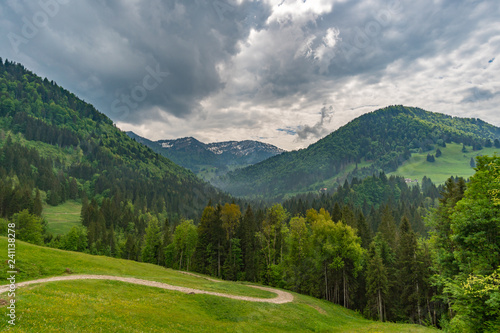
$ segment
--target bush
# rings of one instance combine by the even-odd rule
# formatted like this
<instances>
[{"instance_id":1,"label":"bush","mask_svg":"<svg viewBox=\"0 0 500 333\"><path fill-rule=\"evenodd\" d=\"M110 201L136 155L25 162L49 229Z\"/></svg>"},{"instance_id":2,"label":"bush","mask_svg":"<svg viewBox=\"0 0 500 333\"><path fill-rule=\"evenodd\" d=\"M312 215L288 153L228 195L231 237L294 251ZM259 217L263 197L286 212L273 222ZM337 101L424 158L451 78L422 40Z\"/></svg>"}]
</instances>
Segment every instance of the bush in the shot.
<instances>
[{"instance_id":1,"label":"bush","mask_svg":"<svg viewBox=\"0 0 500 333\"><path fill-rule=\"evenodd\" d=\"M43 245L43 219L36 215L32 214L26 209L18 213L14 214L12 218L12 222L14 222L16 226L16 238L22 241L25 241L34 244L39 245Z\"/></svg>"}]
</instances>

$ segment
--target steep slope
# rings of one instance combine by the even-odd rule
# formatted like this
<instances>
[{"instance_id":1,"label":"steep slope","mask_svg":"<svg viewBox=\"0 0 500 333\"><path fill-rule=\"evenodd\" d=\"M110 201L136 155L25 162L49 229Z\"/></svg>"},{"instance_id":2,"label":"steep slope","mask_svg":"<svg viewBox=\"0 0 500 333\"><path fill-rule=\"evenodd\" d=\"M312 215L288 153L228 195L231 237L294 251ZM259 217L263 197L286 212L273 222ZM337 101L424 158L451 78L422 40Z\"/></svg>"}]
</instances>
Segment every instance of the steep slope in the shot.
<instances>
[{"instance_id":1,"label":"steep slope","mask_svg":"<svg viewBox=\"0 0 500 333\"><path fill-rule=\"evenodd\" d=\"M294 293L293 302L278 304L258 303L200 294L189 294L147 286L142 286L120 281L92 280L79 280L34 284L29 287L20 287L16 295L16 329L28 332L62 331L67 332L292 332L314 331L359 332L375 331L380 332L437 332L437 330L415 325L374 322L363 318L359 314L329 302ZM219 282L154 265L41 247L22 242L16 242L17 257L24 258L17 263L18 272L16 282L27 281L50 277L72 277L76 274L116 275L121 281L138 279L150 281L153 286L157 282L188 288L200 289L211 292L273 299L274 293L249 287L239 283L223 281ZM6 305L0 305L0 311L5 319L9 310ZM0 247L7 248L7 239L0 236ZM8 328L7 320L1 320L0 331ZM2 274L6 276L7 266L3 265ZM0 299L8 299L6 293L2 293Z\"/></svg>"},{"instance_id":2,"label":"steep slope","mask_svg":"<svg viewBox=\"0 0 500 333\"><path fill-rule=\"evenodd\" d=\"M220 175L224 174L229 170L254 164L276 155L281 154L284 150L269 144L251 140L218 142L205 144L191 137L187 137L174 140L164 140L152 141L139 136L132 132L127 132L127 135L180 165L209 180L216 174Z\"/></svg>"},{"instance_id":3,"label":"steep slope","mask_svg":"<svg viewBox=\"0 0 500 333\"><path fill-rule=\"evenodd\" d=\"M395 170L414 153L431 151L437 146L453 142L468 145L470 150L480 150L487 140L491 143L500 137L500 128L493 126L478 119L460 118L426 111L418 108L399 106L391 106L361 116L305 149L284 153L252 166L233 172L215 182L221 188L239 196L256 196L281 199L285 194L316 191L327 185L336 186L343 178L354 175L359 177L369 175L380 170L390 172Z\"/></svg>"},{"instance_id":4,"label":"steep slope","mask_svg":"<svg viewBox=\"0 0 500 333\"><path fill-rule=\"evenodd\" d=\"M163 212L171 216L197 217L210 198L216 200L225 196L208 184L198 179L194 174L128 137L125 133L116 128L109 118L52 81L40 78L19 64L0 60L0 176L31 192L37 188L50 205L57 205L67 200L85 197L94 198L99 202L107 198L115 198L117 204L131 202L137 211Z\"/></svg>"}]
</instances>

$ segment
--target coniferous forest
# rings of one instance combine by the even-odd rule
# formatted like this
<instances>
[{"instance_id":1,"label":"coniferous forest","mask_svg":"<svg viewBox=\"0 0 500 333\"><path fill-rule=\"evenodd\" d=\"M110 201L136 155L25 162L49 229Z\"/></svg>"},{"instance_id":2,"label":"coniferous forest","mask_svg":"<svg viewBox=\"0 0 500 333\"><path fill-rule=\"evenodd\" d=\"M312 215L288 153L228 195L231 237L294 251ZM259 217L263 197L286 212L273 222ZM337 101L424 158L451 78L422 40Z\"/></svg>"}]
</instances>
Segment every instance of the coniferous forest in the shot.
<instances>
[{"instance_id":1,"label":"coniferous forest","mask_svg":"<svg viewBox=\"0 0 500 333\"><path fill-rule=\"evenodd\" d=\"M343 183L329 193L300 194L278 202L240 199L223 192L130 138L114 126L111 120L86 103L53 82L38 77L19 64L0 60L0 234L6 235L8 222L15 221L19 240L55 248L145 262L182 270L197 272L229 280L257 282L324 299L354 310L373 320L414 323L459 332L499 332L500 326L500 156L480 156L474 161L475 173L470 179L450 177L444 185L437 186L426 176L419 184L408 184L403 177L387 176L384 169L396 166L411 155L410 149L449 142L496 146L495 129L477 120L472 126L475 134L467 134L467 122L443 118L443 133L414 130L415 134L385 142L383 137L376 136L375 144L359 141L330 152L339 170L344 162L360 162L361 158L375 161L368 171L345 178ZM81 223L65 235L53 235L47 231L47 223L42 216L44 205L58 206L69 199L82 202ZM418 111L424 125L442 120L440 116ZM408 115L402 107L392 110L395 121L403 121ZM374 113L368 116L372 122L382 124L391 112L386 110L379 120ZM327 172L320 167L314 177L319 177ZM462 125L452 132L450 122ZM293 168L314 167L307 162ZM273 157L270 164L288 157ZM478 128L485 133L486 139L479 137ZM319 143L314 150L328 150ZM277 182L285 187L280 181L288 178L281 174ZM298 172L293 179L305 179ZM266 166L261 162L252 171ZM390 133L390 138L398 138L398 133ZM284 175L294 174L288 168Z\"/></svg>"}]
</instances>

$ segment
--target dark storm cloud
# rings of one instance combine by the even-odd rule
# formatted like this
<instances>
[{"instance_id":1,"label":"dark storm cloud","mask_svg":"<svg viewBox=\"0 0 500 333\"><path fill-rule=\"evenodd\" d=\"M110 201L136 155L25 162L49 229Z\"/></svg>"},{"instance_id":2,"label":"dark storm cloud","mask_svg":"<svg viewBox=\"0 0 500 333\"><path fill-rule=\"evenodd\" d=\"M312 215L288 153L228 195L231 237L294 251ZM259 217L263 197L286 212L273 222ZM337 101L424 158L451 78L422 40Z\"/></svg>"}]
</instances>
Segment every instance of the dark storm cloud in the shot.
<instances>
[{"instance_id":1,"label":"dark storm cloud","mask_svg":"<svg viewBox=\"0 0 500 333\"><path fill-rule=\"evenodd\" d=\"M159 110L180 117L185 117L200 109L199 101L223 88L223 84L216 68L238 52L238 42L246 38L251 28L259 28L267 16L268 8L258 3L238 5L223 1L107 1L91 2L46 0L39 3L50 3L58 8L35 36L23 38L23 28L26 20L33 22L33 18L48 12L40 4L28 1L11 1L1 5L2 29L25 39L20 43L12 43L10 37L1 40L2 48L8 52L2 56L35 66L37 71L59 78L58 82L90 100L114 120L139 123L146 119L158 117Z\"/></svg>"}]
</instances>

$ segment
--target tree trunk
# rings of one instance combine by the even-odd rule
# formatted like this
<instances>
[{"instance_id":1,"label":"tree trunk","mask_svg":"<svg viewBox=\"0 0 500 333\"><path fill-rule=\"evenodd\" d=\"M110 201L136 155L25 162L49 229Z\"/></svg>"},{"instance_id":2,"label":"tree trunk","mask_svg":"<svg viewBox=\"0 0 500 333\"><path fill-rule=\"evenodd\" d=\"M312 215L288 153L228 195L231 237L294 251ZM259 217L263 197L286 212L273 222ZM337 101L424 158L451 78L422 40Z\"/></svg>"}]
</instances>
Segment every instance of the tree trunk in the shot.
<instances>
[{"instance_id":1,"label":"tree trunk","mask_svg":"<svg viewBox=\"0 0 500 333\"><path fill-rule=\"evenodd\" d=\"M327 271L327 267L325 263L324 267L325 271L324 270L325 278L325 299L328 300L329 300L328 293L328 286Z\"/></svg>"},{"instance_id":2,"label":"tree trunk","mask_svg":"<svg viewBox=\"0 0 500 333\"><path fill-rule=\"evenodd\" d=\"M419 299L419 285L417 281L416 285L417 299L417 310L418 318L418 322L421 326L421 311Z\"/></svg>"},{"instance_id":3,"label":"tree trunk","mask_svg":"<svg viewBox=\"0 0 500 333\"><path fill-rule=\"evenodd\" d=\"M277 237L276 235L276 231L275 229L274 237L273 250L273 254L272 263L275 264L276 250L276 241Z\"/></svg>"},{"instance_id":4,"label":"tree trunk","mask_svg":"<svg viewBox=\"0 0 500 333\"><path fill-rule=\"evenodd\" d=\"M343 293L344 301L343 299L344 307L347 308L348 308L348 296L347 287L347 283L345 275L345 267L344 267L342 272L343 284Z\"/></svg>"},{"instance_id":5,"label":"tree trunk","mask_svg":"<svg viewBox=\"0 0 500 333\"><path fill-rule=\"evenodd\" d=\"M218 242L218 273L217 275L220 279L221 275L221 270L220 253L220 239Z\"/></svg>"},{"instance_id":6,"label":"tree trunk","mask_svg":"<svg viewBox=\"0 0 500 333\"><path fill-rule=\"evenodd\" d=\"M431 312L430 304L428 295L427 294L426 299L427 306L429 319L430 320L432 325L435 325L434 322Z\"/></svg>"},{"instance_id":7,"label":"tree trunk","mask_svg":"<svg viewBox=\"0 0 500 333\"><path fill-rule=\"evenodd\" d=\"M379 319L382 323L383 319L383 312L382 301L381 290L379 287L378 292L378 307Z\"/></svg>"}]
</instances>

